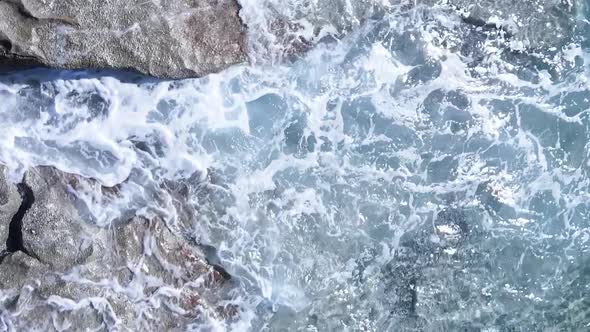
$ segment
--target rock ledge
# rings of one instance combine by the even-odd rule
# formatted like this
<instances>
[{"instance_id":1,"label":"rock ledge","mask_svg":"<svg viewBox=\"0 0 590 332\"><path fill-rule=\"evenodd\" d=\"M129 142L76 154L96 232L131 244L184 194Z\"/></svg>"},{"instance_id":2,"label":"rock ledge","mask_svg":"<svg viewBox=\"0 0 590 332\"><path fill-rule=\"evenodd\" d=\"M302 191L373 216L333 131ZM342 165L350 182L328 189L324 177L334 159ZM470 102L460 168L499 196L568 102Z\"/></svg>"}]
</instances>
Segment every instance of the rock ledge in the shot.
<instances>
[{"instance_id":1,"label":"rock ledge","mask_svg":"<svg viewBox=\"0 0 590 332\"><path fill-rule=\"evenodd\" d=\"M238 14L240 8L236 0L179 0L159 1L123 0L0 0L0 71L7 71L35 66L70 69L128 69L152 76L166 78L200 77L246 60L244 49L245 31Z\"/></svg>"}]
</instances>

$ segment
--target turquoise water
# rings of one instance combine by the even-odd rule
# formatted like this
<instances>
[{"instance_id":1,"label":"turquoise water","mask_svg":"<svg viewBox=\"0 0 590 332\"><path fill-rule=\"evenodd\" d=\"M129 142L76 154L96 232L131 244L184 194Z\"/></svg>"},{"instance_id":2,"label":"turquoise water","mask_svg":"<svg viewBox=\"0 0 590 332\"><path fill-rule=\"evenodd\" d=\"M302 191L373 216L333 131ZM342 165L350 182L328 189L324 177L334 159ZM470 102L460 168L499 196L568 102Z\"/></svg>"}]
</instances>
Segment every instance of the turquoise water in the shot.
<instances>
[{"instance_id":1,"label":"turquoise water","mask_svg":"<svg viewBox=\"0 0 590 332\"><path fill-rule=\"evenodd\" d=\"M263 30L252 42L253 62L199 80L159 81L124 73L34 70L1 77L0 161L9 165L16 176L29 165L48 164L113 185L125 181L123 199L90 207L94 223L105 226L129 208L141 207L148 213L165 211L169 225L182 231L199 243L214 247L219 260L236 282L224 297L240 307L240 319L208 325L196 321L195 329L247 330L454 331L582 331L590 328L590 257L589 46L588 10L579 2L573 11L558 13L531 34L496 26L479 26L447 6L400 6L374 12L364 20L342 18L346 24L329 23L333 29L344 31L341 38L324 38L304 55L289 61L260 53L268 39ZM193 212L187 220L169 203L148 200L161 181L186 178L195 173L200 180L190 191ZM283 9L299 19L305 4L294 2ZM244 17L254 17L255 9L245 3Z\"/></svg>"}]
</instances>

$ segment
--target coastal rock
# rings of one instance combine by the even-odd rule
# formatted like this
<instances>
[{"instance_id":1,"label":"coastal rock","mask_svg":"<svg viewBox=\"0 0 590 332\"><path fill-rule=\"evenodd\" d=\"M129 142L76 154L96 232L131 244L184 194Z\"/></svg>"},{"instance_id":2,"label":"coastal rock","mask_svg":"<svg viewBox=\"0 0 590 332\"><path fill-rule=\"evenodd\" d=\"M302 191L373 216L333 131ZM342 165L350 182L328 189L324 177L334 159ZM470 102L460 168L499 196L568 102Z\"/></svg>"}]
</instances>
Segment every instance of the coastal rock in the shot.
<instances>
[{"instance_id":1,"label":"coastal rock","mask_svg":"<svg viewBox=\"0 0 590 332\"><path fill-rule=\"evenodd\" d=\"M9 235L10 224L13 218L18 212L22 200L18 192L16 185L12 184L6 177L6 168L0 165L0 251L7 250L6 246Z\"/></svg>"},{"instance_id":2,"label":"coastal rock","mask_svg":"<svg viewBox=\"0 0 590 332\"><path fill-rule=\"evenodd\" d=\"M46 266L37 260L20 251L9 254L2 262L0 270L0 288L5 289L21 289L27 281L35 278L43 271L47 271L47 266Z\"/></svg>"},{"instance_id":3,"label":"coastal rock","mask_svg":"<svg viewBox=\"0 0 590 332\"><path fill-rule=\"evenodd\" d=\"M24 177L23 187L25 200L30 200L30 208L26 211L22 220L22 250L46 264L59 268L66 268L80 263L92 253L92 246L87 233L84 229L84 222L80 217L72 201L76 199L67 189L68 177L74 177L50 167L38 167L27 171Z\"/></svg>"},{"instance_id":4,"label":"coastal rock","mask_svg":"<svg viewBox=\"0 0 590 332\"><path fill-rule=\"evenodd\" d=\"M125 224L114 227L114 243L118 249L118 253L133 274L130 279L131 284L137 278L141 279L144 274L156 277L164 283L159 286L153 285L145 290L157 293L159 288L165 285L172 286L181 291L176 297L168 298L164 301L175 307L182 309L183 317L197 317L204 309L213 312L214 304L219 300L210 289L218 289L224 286L230 277L207 263L204 253L196 247L183 238L182 234L176 234L158 217L150 219L138 216L131 219Z\"/></svg>"},{"instance_id":5,"label":"coastal rock","mask_svg":"<svg viewBox=\"0 0 590 332\"><path fill-rule=\"evenodd\" d=\"M27 0L0 0L0 70L9 70L21 67L40 66L73 69L100 68L130 69L152 76L168 78L199 77L245 61L244 44L244 28L238 15L239 5L235 0L181 0L161 1L121 0L65 0L61 1Z\"/></svg>"},{"instance_id":6,"label":"coastal rock","mask_svg":"<svg viewBox=\"0 0 590 332\"><path fill-rule=\"evenodd\" d=\"M197 247L191 245L180 235L174 234L168 227L163 220L157 217L150 219L138 216L125 223L113 227L112 245L117 249L110 251L115 255L115 259L131 268L142 268L157 276L166 283L181 287L187 282L193 281L206 274L211 272L215 282L223 282L223 277L216 272L205 262L204 255Z\"/></svg>"},{"instance_id":7,"label":"coastal rock","mask_svg":"<svg viewBox=\"0 0 590 332\"><path fill-rule=\"evenodd\" d=\"M8 236L14 243L4 253L0 267L0 325L10 330L184 330L192 324L211 318L232 321L239 313L239 307L223 302L223 293L232 289L231 276L220 267L209 264L206 254L187 236L157 215L144 216L135 212L133 218L112 220L112 224L100 227L92 222L93 218L84 195L90 195L105 204L118 197L121 187L108 188L100 186L97 181L66 173L52 167L35 167L26 171L22 182L15 186L3 179L1 202L6 202L9 195L19 201L13 204L18 213L13 216ZM168 183L172 188L182 188L181 184ZM179 214L178 219L191 215ZM180 220L181 225L187 222Z\"/></svg>"},{"instance_id":8,"label":"coastal rock","mask_svg":"<svg viewBox=\"0 0 590 332\"><path fill-rule=\"evenodd\" d=\"M456 268L453 264L461 264L460 260L454 258L463 248L468 240L479 231L479 226L474 221L474 216L459 208L447 208L440 211L435 219L402 236L394 258L381 271L384 277L384 293L386 297L385 301L388 305L392 319L420 330L424 329L425 318L420 307L429 305L429 301L423 301L424 291L428 279L427 272L431 270L439 271L443 269L452 270Z\"/></svg>"}]
</instances>

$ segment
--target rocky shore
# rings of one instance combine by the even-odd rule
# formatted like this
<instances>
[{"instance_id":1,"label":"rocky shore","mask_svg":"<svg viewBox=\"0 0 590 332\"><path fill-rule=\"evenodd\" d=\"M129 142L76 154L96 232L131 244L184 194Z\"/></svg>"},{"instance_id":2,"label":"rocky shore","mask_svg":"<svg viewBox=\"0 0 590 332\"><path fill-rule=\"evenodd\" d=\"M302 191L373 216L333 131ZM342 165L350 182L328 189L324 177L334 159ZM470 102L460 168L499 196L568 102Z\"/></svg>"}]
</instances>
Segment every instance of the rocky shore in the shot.
<instances>
[{"instance_id":1,"label":"rocky shore","mask_svg":"<svg viewBox=\"0 0 590 332\"><path fill-rule=\"evenodd\" d=\"M236 307L223 305L222 291L231 286L231 278L223 269L209 265L203 251L180 234L174 232L159 215L147 218L138 214L124 221L116 221L107 227L100 227L85 218L87 206L76 194L85 187L99 185L92 180L63 172L51 167L37 167L27 170L21 183L14 184L7 180L3 166L0 170L0 231L2 251L0 266L0 329L13 331L36 330L50 331L55 330L185 330L189 324L206 323L208 317L231 319L238 312ZM117 195L114 188L99 188L107 195Z\"/></svg>"},{"instance_id":2,"label":"rocky shore","mask_svg":"<svg viewBox=\"0 0 590 332\"><path fill-rule=\"evenodd\" d=\"M214 247L198 243L190 232L196 233L195 209L202 209L200 217L211 220L211 224L221 223L220 213L237 205L233 195L239 196L242 192L228 190L219 184L218 193L212 194L213 190L200 190L199 180L217 186L215 172L179 180L160 180L167 177L153 176L171 165L159 162L165 158L159 152L159 133L174 133L162 138L162 142L171 142L202 134L200 126L174 126L181 122L192 124L203 117L183 117L183 112L200 112L205 108L228 119L238 113L224 106L234 101L221 99L211 103L198 103L193 95L197 93L212 94L218 92L205 89L199 90L188 89L184 92L162 96L147 103L145 119L165 127L161 132L144 130L150 126L106 127L122 118L114 115L111 109L118 107L124 117L134 122L133 113L139 100L145 96L153 97L143 88L129 91L146 92L137 98L126 98L131 94L109 97L94 88L88 90L72 88L59 92L46 92L38 82L28 83L32 79L26 72L15 91L0 91L18 102L7 107L10 111L1 115L23 118L13 122L6 121L5 129L14 124L20 131L18 135L8 136L27 152L26 156L37 154L45 158L28 160L27 164L52 163L51 154L66 148L77 151L70 154L64 153L61 165L68 165L71 157L86 156L86 145L54 145L54 137L44 133L53 129L65 130L56 136L69 139L71 131L70 124L75 127L78 123L93 122L92 126L80 126L80 131L109 129L108 134L120 135L121 139L109 141L112 146L126 144L137 152L157 161L157 168L142 168L141 163L133 164L131 172L140 180L132 185L141 188L137 196L121 191L121 185L107 187L93 179L67 173L53 167L39 166L26 170L23 177L16 181L8 176L8 170L0 164L0 331L66 331L81 330L104 331L137 331L148 330L183 331L195 326L206 331L208 323L223 324L236 321L243 309L231 303L229 297L238 282L243 280L238 269L227 272L221 264ZM240 18L240 6L236 0L178 0L156 1L120 0L0 0L0 72L39 66L55 68L132 70L150 76L173 79L204 76L247 60L246 24ZM546 71L555 78L559 76L562 68L549 66L551 59L526 50L547 50L549 55L571 42L573 33L576 28L574 17L577 9L570 1L479 1L455 0L443 1L425 0L417 3L441 7L427 13L433 17L443 13L439 18L450 24L434 24L434 32L440 33L435 41L426 41L414 34L415 30L397 27L388 20L367 27L371 40L346 56L351 66L356 66L355 56L362 56L371 61L373 53L380 59L379 53L365 52L359 48L377 46L378 52L389 52L404 59L401 63L408 67L408 74L397 79L397 72L386 73L392 81L386 101L396 106L399 91L405 91L414 98L413 93L444 75L443 68L445 62L435 57L448 51L462 60L460 70L472 70L471 74L465 76L465 82L487 85L495 76L484 75L489 65L505 64L508 77L515 78L526 87L539 84ZM520 252L521 237L513 236L514 244L499 245L492 241L485 243L490 247L478 247L483 240L478 233L481 229L467 212L453 206L433 215L432 222L399 238L398 251L387 261L378 261L381 246L375 246L359 259L354 276L359 285L371 277L382 276L378 282L383 298L378 299L394 319L413 321L422 329L422 321L415 318L428 316L447 317L447 312L459 312L473 303L493 303L491 295L481 293L480 285L493 284L498 280L519 280L517 275L504 274L500 269L488 269L498 256L514 263L512 250ZM492 99L474 99L473 104L467 94L463 96L462 86L452 86L453 91L432 90L423 101L416 100L421 119L428 125L426 139L414 140L414 131L423 130L417 126L408 128L392 123L388 117L373 115L381 112L372 103L342 113L342 126L338 123L336 137L349 136L364 142L377 123L385 139L399 142L399 146L414 149L413 145L397 134L407 132L412 141L436 141L432 149L443 156L443 150L450 155L440 159L425 148L425 154L418 154L424 146L417 146L414 168L418 169L425 165L422 173L408 174L417 179L426 178L418 184L434 184L434 189L427 192L438 203L438 184L454 183L460 164L455 158L455 150L441 147L447 138L454 149L454 139L471 128L479 130L480 114L471 113L471 107L490 107L490 112L507 113L514 111L529 117L544 113L534 105L521 108L521 103L504 103L506 99L512 99L524 90L515 87L514 94L507 88ZM285 47L279 49L289 56L303 54L317 43L333 41L346 35L371 18L389 13L390 7L366 8L364 1L353 2L354 21L345 15L351 9L335 6L334 1L326 1L318 13L303 8L291 17L278 15L264 32L278 37L270 41ZM255 129L255 116L250 117L258 101L275 94L260 96L251 91L265 91L268 85L272 91L280 90L288 97L316 95L315 84L322 88L322 75L333 80L326 95L354 99L358 96L355 90L355 97L346 95L349 76L348 72L331 76L318 70L318 79L301 78L299 73L289 73L285 83L278 83L271 80L258 85L261 75L243 75L244 80L239 82L220 77L230 90L243 84L248 93L236 92L236 104L244 102L245 118L253 121L245 124ZM278 99L277 105L267 105L263 101L257 115L263 124L252 144L262 146L266 138L281 135L278 154L297 154L301 146L297 143L307 139L307 125L295 118L276 118L267 120L261 112L278 110L283 113L282 99ZM571 277L554 288L554 304L547 305L547 312L566 317L576 314L581 317L588 314L578 291L590 278L586 268L572 268ZM474 201L491 216L501 220L517 219L520 210L498 199L498 190L488 181L477 186ZM358 147L374 152L359 152L354 157L360 160L374 160L375 171L398 168L401 158L386 155L398 145L384 145L382 153L379 145L374 147L359 143ZM337 254L333 248L318 246L327 252L315 255L305 252L298 256L298 252L324 240L319 237L333 230L322 228L304 235L312 234L314 238L303 246L296 241L286 252L296 258L286 257L296 265L307 260L312 261L321 255ZM232 147L215 151L214 159L220 156L219 163L228 168L229 182L241 180L239 176L250 176L253 172L234 171L234 159L222 159L226 155L243 159L240 153L232 154L241 147ZM260 198L252 196L253 205L261 211L261 219L276 217L274 211L291 209L290 201L281 205L263 204L265 192ZM284 181L281 186L287 188L299 185L304 193L313 191L315 187L301 179L291 180L287 171L269 170L275 172L272 181ZM559 133L575 123L564 124L561 119L552 119L558 129L556 142L584 147L577 139ZM116 211L116 217L96 217L96 213L118 199L133 202ZM211 134L218 128L214 128L197 144L214 146L225 137ZM40 151L26 145L29 139L36 142L37 136L49 148ZM474 153L468 157L493 165L499 160ZM38 121L37 131L30 135L19 135L29 131L25 121ZM536 299L521 297L518 304L508 308L506 312L523 307L522 303L533 303ZM309 218L311 224L323 226L323 212ZM326 208L338 204L346 205L326 193ZM513 140L515 128L507 124L500 129L506 129L507 140ZM449 285L462 290L440 300L439 293L448 294ZM496 145L485 136L474 137L481 140L472 144ZM364 195L364 183L351 187L351 192L358 190L358 196ZM246 251L248 245L229 240L238 249L234 252ZM258 232L259 224L244 219L244 225ZM328 273L310 270L313 278L323 279ZM427 57L430 53L421 50L433 45L437 56ZM140 141L142 135L156 138L154 144ZM378 77L365 69L355 68L366 77ZM386 192L391 188L375 181L375 187ZM287 191L273 190L271 195L282 198ZM360 313L359 306L343 307L346 315L353 309ZM546 252L535 242L530 247L538 249L539 257ZM102 146L93 141L88 146L101 152ZM507 145L505 154L522 152ZM336 27L333 32L322 33L320 27ZM522 128L536 135L537 125ZM178 150L171 143L166 152L172 155ZM471 248L494 253L484 257ZM207 131L219 117L209 117ZM334 186L333 197L339 196L342 187ZM186 154L195 153L191 141L187 146ZM264 250L256 248L255 254L266 259ZM498 282L498 289L504 289L500 296L511 291ZM120 85L111 85L107 91L116 93ZM321 156L324 147L315 148L308 148ZM330 185L334 179L326 177L318 180ZM388 209L389 201L385 200L378 208ZM480 275L480 281L472 283L471 275ZM340 68L340 64L329 62L326 67ZM308 39L301 37L304 29L309 29ZM236 145L241 144L242 136L235 135ZM293 191L295 205L301 193ZM263 42L260 51L271 53ZM56 110L56 105L63 101L66 107ZM445 29L458 29L462 32L447 33ZM82 170L88 165L78 163L77 171ZM317 266L333 267L318 260ZM293 91L286 91L287 85L297 86ZM438 135L438 131L444 129L449 136ZM326 138L325 148L335 144ZM183 155L173 161L184 164ZM266 166L257 166L252 169L264 171ZM14 155L8 154L1 162L6 162ZM78 114L69 115L82 107L86 107ZM500 120L512 121L508 114ZM266 310L274 313L275 307L269 306ZM250 212L250 205L243 205L245 211ZM267 151L251 149L261 155ZM475 262L472 266L462 265L464 262ZM421 206L426 210L432 208L425 203ZM235 231L228 227L218 232ZM494 108L493 102L506 108ZM547 98L547 105L553 105L552 99ZM205 201L211 204L194 207ZM88 202L89 198L97 198L97 202ZM406 24L415 25L415 21L408 20ZM260 248L266 247L266 242L261 241ZM487 42L499 47L486 47ZM253 176L247 181L260 181ZM368 231L381 232L378 227ZM457 280L464 282L460 289ZM409 6L415 6L417 2L411 1ZM362 94L368 93L373 93L367 88ZM315 313L309 317L317 320ZM311 64L310 69L320 68ZM397 174L391 181L398 181ZM325 107L333 107L328 101ZM348 241L354 237L342 237ZM420 90L418 95L429 91ZM101 118L110 120L100 123ZM521 162L506 158L510 162ZM153 187L142 187L146 183ZM488 271L499 271L496 275ZM576 286L567 288L568 283ZM266 165L266 159L259 164ZM314 192L314 199L320 196ZM444 279L441 273L448 273ZM569 96L564 90L563 97ZM329 158L335 157L330 151ZM310 23L306 27L301 22ZM293 215L303 215L296 211ZM506 320L501 315L498 320ZM288 157L285 163L292 162ZM332 300L327 296L326 303ZM149 180L141 182L146 176ZM546 200L552 202L553 196ZM454 317L448 321L456 322ZM465 187L472 185L464 182Z\"/></svg>"},{"instance_id":3,"label":"rocky shore","mask_svg":"<svg viewBox=\"0 0 590 332\"><path fill-rule=\"evenodd\" d=\"M240 14L241 7L237 0L179 0L161 1L121 0L0 0L0 72L39 66L68 69L100 69L131 70L154 77L175 79L179 78L200 77L248 60L250 46L257 57L273 58L275 50L290 58L305 53L317 42L343 37L354 29L358 24L392 11L405 10L417 5L434 6L455 13L463 22L487 30L503 30L517 51L526 48L538 49L566 43L573 29L576 6L572 2L539 1L514 2L510 1L483 1L453 0L442 2L436 0L375 2L360 1L349 6L337 6L332 2L321 2L293 16L279 15L267 21L258 21L258 17L249 17L257 21L253 27L247 27ZM270 35L247 38L247 33L261 33ZM268 39L270 44L257 45L256 39ZM308 22L313 28L309 29L297 22Z\"/></svg>"},{"instance_id":4,"label":"rocky shore","mask_svg":"<svg viewBox=\"0 0 590 332\"><path fill-rule=\"evenodd\" d=\"M239 6L236 0L206 0L202 1L180 0L165 1L115 0L62 0L58 1L24 0L1 0L0 5L0 71L37 66L71 69L130 69L147 75L165 78L199 77L222 70L229 66L247 60L244 48L245 29L238 15Z\"/></svg>"}]
</instances>

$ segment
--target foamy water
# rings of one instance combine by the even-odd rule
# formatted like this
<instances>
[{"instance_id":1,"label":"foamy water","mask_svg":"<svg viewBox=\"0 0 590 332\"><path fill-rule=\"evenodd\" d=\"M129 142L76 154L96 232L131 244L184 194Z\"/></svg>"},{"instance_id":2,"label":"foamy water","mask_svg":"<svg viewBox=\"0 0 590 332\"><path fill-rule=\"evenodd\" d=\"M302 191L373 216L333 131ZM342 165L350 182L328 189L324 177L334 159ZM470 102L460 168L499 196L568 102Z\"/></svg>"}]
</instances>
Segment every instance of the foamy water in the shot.
<instances>
[{"instance_id":1,"label":"foamy water","mask_svg":"<svg viewBox=\"0 0 590 332\"><path fill-rule=\"evenodd\" d=\"M588 9L580 2L568 18L566 33L531 35L468 24L448 2L418 6L380 1L247 1L242 1L242 18L251 28L250 43L252 62L198 80L159 81L122 73L35 70L3 76L0 81L0 161L10 167L14 180L29 166L48 165L95 179L108 186L124 182L121 198L109 202L82 192L96 225L106 226L131 208L141 208L145 214L164 213L168 224L190 234L199 243L215 247L222 265L238 281L226 298L240 306L238 321L211 321L193 326L197 330L395 331L400 330L454 331L463 328L469 331L540 330L584 330L590 323L588 300L590 232L589 73ZM182 220L170 200L149 200L161 181L187 178L196 173L202 185L190 193L195 214L191 220ZM300 38L318 44L293 62L286 61L285 38ZM286 34L279 35L270 27L279 19L298 24Z\"/></svg>"}]
</instances>

